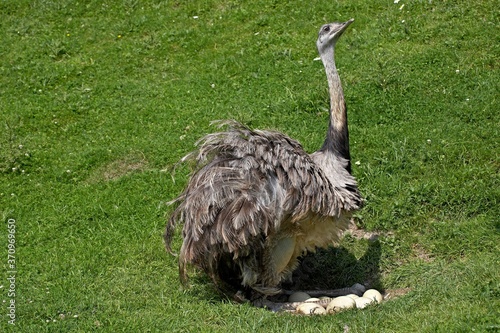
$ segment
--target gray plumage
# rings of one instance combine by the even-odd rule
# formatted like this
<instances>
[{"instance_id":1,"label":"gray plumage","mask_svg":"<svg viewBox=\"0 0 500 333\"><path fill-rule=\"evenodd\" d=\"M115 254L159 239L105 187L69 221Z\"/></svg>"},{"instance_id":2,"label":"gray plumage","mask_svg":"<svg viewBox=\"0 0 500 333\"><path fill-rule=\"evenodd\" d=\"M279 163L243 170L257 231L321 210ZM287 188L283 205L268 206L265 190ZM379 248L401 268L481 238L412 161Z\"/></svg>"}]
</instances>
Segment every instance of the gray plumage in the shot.
<instances>
[{"instance_id":1,"label":"gray plumage","mask_svg":"<svg viewBox=\"0 0 500 333\"><path fill-rule=\"evenodd\" d=\"M223 292L233 294L239 290L250 290L269 295L277 291L281 281L296 268L300 256L319 247L323 248L337 243L342 232L347 228L352 211L360 208L362 201L355 179L350 173L350 163L346 108L339 76L334 63L334 49L336 41L353 20L347 22L326 24L320 29L317 45L328 79L330 98L330 121L325 141L321 149L313 154L307 154L299 143L283 134L271 131L252 130L234 121L219 122L219 126L228 126L228 130L208 135L197 143L198 149L181 160L195 159L197 167L182 194L175 201L178 205L167 224L165 238L167 250L171 252L170 245L176 224L183 221L183 241L179 258L179 271L182 282L187 282L186 266L191 263L208 274Z\"/></svg>"}]
</instances>

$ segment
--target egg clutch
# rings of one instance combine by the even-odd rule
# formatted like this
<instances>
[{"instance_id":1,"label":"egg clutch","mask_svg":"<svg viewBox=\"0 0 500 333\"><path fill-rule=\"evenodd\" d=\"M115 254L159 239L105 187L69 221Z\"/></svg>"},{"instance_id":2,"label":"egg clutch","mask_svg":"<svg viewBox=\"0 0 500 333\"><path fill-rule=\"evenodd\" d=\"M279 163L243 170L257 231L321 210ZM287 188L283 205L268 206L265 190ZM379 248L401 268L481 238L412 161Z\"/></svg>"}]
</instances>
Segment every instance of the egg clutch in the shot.
<instances>
[{"instance_id":1,"label":"egg clutch","mask_svg":"<svg viewBox=\"0 0 500 333\"><path fill-rule=\"evenodd\" d=\"M298 314L307 315L333 314L342 311L355 308L362 309L370 305L381 303L383 301L383 297L381 293L373 288L365 291L361 297L354 294L350 294L346 296L341 296L333 298L328 297L312 298L305 292L297 292L290 295L288 301L291 303L301 302L296 308L294 312Z\"/></svg>"}]
</instances>

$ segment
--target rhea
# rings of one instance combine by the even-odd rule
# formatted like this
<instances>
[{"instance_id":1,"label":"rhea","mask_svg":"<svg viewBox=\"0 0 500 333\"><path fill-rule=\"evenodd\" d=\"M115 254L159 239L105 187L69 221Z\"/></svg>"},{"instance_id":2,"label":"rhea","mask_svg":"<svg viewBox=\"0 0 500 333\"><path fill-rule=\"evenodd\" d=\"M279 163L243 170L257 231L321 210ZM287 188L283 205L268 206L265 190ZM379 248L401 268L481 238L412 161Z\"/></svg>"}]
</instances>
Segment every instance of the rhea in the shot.
<instances>
[{"instance_id":1,"label":"rhea","mask_svg":"<svg viewBox=\"0 0 500 333\"><path fill-rule=\"evenodd\" d=\"M270 131L253 130L234 121L226 121L221 124L229 126L227 130L207 135L197 143L197 149L181 160L195 159L196 167L183 193L175 201L178 205L169 219L164 236L167 250L172 253L171 244L176 224L184 222L182 233L183 241L179 256L179 270L181 281L185 284L187 280L187 265L194 265L209 275L217 287L224 293L236 299L254 300L281 292L280 285L297 267L299 258L308 252L338 244L343 231L347 230L352 212L360 208L363 202L355 179L351 174L351 168L346 105L339 75L334 60L336 42L351 23L353 19L346 22L325 24L321 27L316 44L327 76L330 99L329 123L325 141L318 151L309 155L297 141L281 133ZM346 287L344 293L357 292Z\"/></svg>"}]
</instances>

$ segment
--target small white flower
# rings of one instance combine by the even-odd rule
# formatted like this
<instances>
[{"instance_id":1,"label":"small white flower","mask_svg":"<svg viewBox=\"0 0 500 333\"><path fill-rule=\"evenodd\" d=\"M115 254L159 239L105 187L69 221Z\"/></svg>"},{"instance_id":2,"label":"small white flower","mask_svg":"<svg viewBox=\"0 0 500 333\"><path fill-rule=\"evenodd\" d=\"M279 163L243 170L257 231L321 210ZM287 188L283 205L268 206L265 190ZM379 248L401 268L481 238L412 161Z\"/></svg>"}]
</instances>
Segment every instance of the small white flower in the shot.
<instances>
[{"instance_id":1,"label":"small white flower","mask_svg":"<svg viewBox=\"0 0 500 333\"><path fill-rule=\"evenodd\" d=\"M193 16L193 19L198 19L200 17L196 16Z\"/></svg>"},{"instance_id":2,"label":"small white flower","mask_svg":"<svg viewBox=\"0 0 500 333\"><path fill-rule=\"evenodd\" d=\"M431 144L431 140L429 139L427 139L427 143L430 144Z\"/></svg>"},{"instance_id":3,"label":"small white flower","mask_svg":"<svg viewBox=\"0 0 500 333\"><path fill-rule=\"evenodd\" d=\"M460 71L458 68L455 72L458 74Z\"/></svg>"},{"instance_id":4,"label":"small white flower","mask_svg":"<svg viewBox=\"0 0 500 333\"><path fill-rule=\"evenodd\" d=\"M398 9L401 10L403 9L405 5L404 4Z\"/></svg>"},{"instance_id":5,"label":"small white flower","mask_svg":"<svg viewBox=\"0 0 500 333\"><path fill-rule=\"evenodd\" d=\"M358 166L362 164L361 163L360 161L356 161L355 164L356 165Z\"/></svg>"},{"instance_id":6,"label":"small white flower","mask_svg":"<svg viewBox=\"0 0 500 333\"><path fill-rule=\"evenodd\" d=\"M394 0L395 5L396 4L399 3L400 0Z\"/></svg>"}]
</instances>

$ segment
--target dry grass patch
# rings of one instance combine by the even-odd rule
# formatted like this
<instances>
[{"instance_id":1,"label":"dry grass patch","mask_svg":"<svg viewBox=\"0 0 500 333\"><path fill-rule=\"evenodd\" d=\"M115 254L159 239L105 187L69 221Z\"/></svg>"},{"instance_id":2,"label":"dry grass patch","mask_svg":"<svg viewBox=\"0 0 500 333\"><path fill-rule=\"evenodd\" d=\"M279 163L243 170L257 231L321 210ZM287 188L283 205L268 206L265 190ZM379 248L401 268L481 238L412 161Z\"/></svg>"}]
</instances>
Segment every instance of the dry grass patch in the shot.
<instances>
[{"instance_id":1,"label":"dry grass patch","mask_svg":"<svg viewBox=\"0 0 500 333\"><path fill-rule=\"evenodd\" d=\"M142 152L134 152L117 160L111 162L98 169L89 177L88 182L93 183L102 181L106 182L116 180L120 178L133 172L139 171L143 171L147 166L147 160Z\"/></svg>"}]
</instances>

